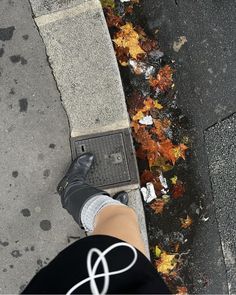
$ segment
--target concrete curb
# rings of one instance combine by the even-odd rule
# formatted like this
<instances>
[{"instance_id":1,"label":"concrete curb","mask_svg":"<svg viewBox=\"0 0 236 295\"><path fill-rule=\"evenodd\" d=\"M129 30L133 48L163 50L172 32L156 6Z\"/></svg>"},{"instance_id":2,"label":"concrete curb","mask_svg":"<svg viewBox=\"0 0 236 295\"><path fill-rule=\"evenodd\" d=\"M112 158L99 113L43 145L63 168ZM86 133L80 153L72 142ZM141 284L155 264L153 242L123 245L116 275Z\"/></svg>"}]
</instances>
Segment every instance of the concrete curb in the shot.
<instances>
[{"instance_id":1,"label":"concrete curb","mask_svg":"<svg viewBox=\"0 0 236 295\"><path fill-rule=\"evenodd\" d=\"M86 135L108 131L112 131L124 128L129 128L129 121L122 84L118 67L106 22L100 2L98 0L84 1L75 1L70 5L64 6L62 11L56 4L53 7L50 14L45 14L46 9L43 9L41 4L36 5L35 0L31 0L33 9L36 16L35 21L45 44L48 56L61 96L62 100L70 122L71 132L71 137ZM148 252L148 243L144 212L140 192L137 188L138 184L136 186L124 188L130 191L130 205L138 214L141 231ZM113 193L118 190L114 189L109 191Z\"/></svg>"}]
</instances>

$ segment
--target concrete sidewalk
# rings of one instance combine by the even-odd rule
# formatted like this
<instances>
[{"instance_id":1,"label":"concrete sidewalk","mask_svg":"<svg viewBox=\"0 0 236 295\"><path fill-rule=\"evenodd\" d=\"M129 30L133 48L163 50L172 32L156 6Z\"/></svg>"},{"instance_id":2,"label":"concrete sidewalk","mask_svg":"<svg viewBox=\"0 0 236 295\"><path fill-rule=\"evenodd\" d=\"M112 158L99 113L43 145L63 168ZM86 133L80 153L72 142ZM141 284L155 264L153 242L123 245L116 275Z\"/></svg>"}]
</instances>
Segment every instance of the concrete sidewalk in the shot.
<instances>
[{"instance_id":1,"label":"concrete sidewalk","mask_svg":"<svg viewBox=\"0 0 236 295\"><path fill-rule=\"evenodd\" d=\"M59 198L55 191L56 185L71 160L70 137L117 130L130 127L119 72L110 38L99 1L69 1L64 5L59 1L31 1L32 9L27 0L17 1L2 0L0 4L0 95L1 107L0 140L2 152L0 157L1 165L1 175L0 182L2 190L0 200L1 217L0 257L2 268L0 279L0 293L18 293L39 269L45 265L62 249L81 236L81 232L68 214L61 207ZM130 189L130 205L137 210L143 237L148 248L145 221L138 183ZM32 12L36 19L32 18Z\"/></svg>"}]
</instances>

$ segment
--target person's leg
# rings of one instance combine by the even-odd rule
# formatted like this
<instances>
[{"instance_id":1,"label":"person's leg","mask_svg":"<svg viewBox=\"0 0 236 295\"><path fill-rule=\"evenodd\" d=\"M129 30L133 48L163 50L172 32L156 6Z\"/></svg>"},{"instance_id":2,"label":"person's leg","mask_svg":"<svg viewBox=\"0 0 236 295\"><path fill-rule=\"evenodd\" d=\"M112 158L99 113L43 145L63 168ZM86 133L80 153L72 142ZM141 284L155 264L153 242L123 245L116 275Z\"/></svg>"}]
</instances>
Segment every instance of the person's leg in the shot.
<instances>
[{"instance_id":1,"label":"person's leg","mask_svg":"<svg viewBox=\"0 0 236 295\"><path fill-rule=\"evenodd\" d=\"M125 241L136 247L138 249L146 256L144 244L142 240L138 223L137 217L133 209L126 206L127 201L124 195L114 199L110 197L108 193L98 188L88 185L85 181L87 174L93 163L93 155L90 153L85 153L77 158L71 165L66 174L60 182L57 189L61 197L61 201L63 206L73 217L76 222L88 232L94 235L107 235L115 237Z\"/></svg>"},{"instance_id":2,"label":"person's leg","mask_svg":"<svg viewBox=\"0 0 236 295\"><path fill-rule=\"evenodd\" d=\"M94 235L107 235L115 237L120 239L132 245L142 252L146 257L147 255L145 248L144 243L141 236L138 221L137 216L134 210L126 206L122 205L121 206L117 205L110 205L103 208L96 216L95 221L94 229L92 233Z\"/></svg>"}]
</instances>

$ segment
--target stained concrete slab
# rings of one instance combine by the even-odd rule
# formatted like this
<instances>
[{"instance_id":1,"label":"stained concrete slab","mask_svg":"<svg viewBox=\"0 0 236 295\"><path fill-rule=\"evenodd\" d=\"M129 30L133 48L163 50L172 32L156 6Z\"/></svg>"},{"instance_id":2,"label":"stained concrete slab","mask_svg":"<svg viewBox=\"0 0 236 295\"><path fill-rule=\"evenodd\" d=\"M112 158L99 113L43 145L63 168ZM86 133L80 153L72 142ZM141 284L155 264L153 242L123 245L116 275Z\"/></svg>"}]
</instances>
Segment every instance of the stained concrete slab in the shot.
<instances>
[{"instance_id":1,"label":"stained concrete slab","mask_svg":"<svg viewBox=\"0 0 236 295\"><path fill-rule=\"evenodd\" d=\"M120 129L129 127L129 122L121 80L112 44L102 10L101 6L98 0L94 0L63 11L56 12L36 18L36 22L45 43L50 62L61 93L62 100L68 115L70 123L72 137Z\"/></svg>"},{"instance_id":2,"label":"stained concrete slab","mask_svg":"<svg viewBox=\"0 0 236 295\"><path fill-rule=\"evenodd\" d=\"M56 193L56 186L71 159L69 140L70 133L67 118L60 100L60 96L50 68L48 64L43 42L32 19L30 6L26 0L18 1L12 1L2 0L0 14L0 48L1 52L0 63L0 109L1 113L0 130L0 144L1 148L0 161L1 170L0 185L1 189L0 196L0 294L10 293L14 294L18 293L24 284L32 278L36 271L46 264L61 250L68 245L68 236L79 236L78 228L73 220L61 206L59 197Z\"/></svg>"},{"instance_id":3,"label":"stained concrete slab","mask_svg":"<svg viewBox=\"0 0 236 295\"><path fill-rule=\"evenodd\" d=\"M209 162L210 174L216 210L216 214L219 226L220 233L224 257L225 259L229 290L229 294L236 294L236 242L235 238L236 234L236 210L235 212L236 204L236 114L235 114L210 128L205 132L205 136Z\"/></svg>"},{"instance_id":4,"label":"stained concrete slab","mask_svg":"<svg viewBox=\"0 0 236 295\"><path fill-rule=\"evenodd\" d=\"M30 0L33 12L36 17L40 16L41 15L48 14L52 12L58 11L73 7L79 4L86 3L84 2L88 2L91 0Z\"/></svg>"}]
</instances>

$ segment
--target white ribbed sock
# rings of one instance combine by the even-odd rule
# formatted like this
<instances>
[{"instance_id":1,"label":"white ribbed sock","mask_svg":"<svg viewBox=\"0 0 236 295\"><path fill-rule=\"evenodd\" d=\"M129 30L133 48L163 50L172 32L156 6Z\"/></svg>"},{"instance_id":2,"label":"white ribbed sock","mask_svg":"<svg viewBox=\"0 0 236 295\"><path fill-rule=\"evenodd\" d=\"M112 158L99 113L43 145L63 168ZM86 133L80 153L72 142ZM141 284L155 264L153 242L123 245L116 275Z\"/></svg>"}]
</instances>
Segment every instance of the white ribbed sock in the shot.
<instances>
[{"instance_id":1,"label":"white ribbed sock","mask_svg":"<svg viewBox=\"0 0 236 295\"><path fill-rule=\"evenodd\" d=\"M82 209L81 216L81 221L86 232L91 232L94 230L95 218L98 213L103 208L110 205L121 205L125 206L119 201L115 200L110 197L106 195L97 195L92 198L86 202Z\"/></svg>"}]
</instances>

